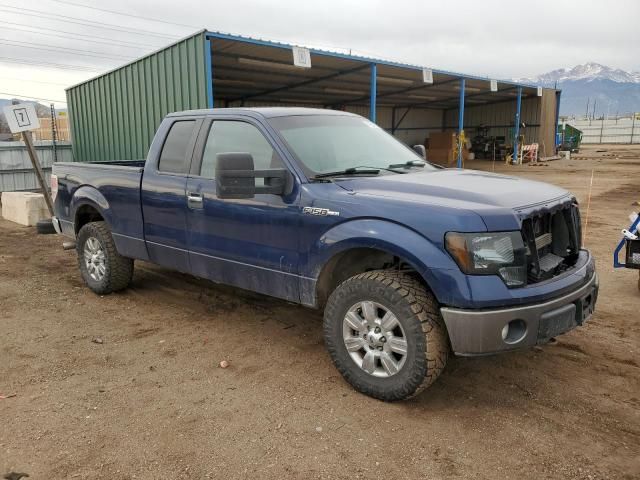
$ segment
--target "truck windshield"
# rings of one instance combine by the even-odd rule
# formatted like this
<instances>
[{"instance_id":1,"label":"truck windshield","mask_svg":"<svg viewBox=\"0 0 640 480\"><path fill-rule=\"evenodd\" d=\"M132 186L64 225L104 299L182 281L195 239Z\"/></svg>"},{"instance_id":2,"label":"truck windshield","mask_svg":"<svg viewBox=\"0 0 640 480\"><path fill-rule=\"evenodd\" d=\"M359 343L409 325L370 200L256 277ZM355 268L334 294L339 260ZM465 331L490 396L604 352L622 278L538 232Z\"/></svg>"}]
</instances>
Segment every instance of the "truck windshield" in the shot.
<instances>
[{"instance_id":1,"label":"truck windshield","mask_svg":"<svg viewBox=\"0 0 640 480\"><path fill-rule=\"evenodd\" d=\"M342 172L364 166L370 170L378 168L381 174L385 174L390 166L397 167L401 165L422 167L424 160L413 151L375 124L361 117L336 115L302 115L272 118L268 121L279 133L303 168L307 176L311 178L317 175L333 172ZM423 168L431 170L436 168L427 163Z\"/></svg>"}]
</instances>

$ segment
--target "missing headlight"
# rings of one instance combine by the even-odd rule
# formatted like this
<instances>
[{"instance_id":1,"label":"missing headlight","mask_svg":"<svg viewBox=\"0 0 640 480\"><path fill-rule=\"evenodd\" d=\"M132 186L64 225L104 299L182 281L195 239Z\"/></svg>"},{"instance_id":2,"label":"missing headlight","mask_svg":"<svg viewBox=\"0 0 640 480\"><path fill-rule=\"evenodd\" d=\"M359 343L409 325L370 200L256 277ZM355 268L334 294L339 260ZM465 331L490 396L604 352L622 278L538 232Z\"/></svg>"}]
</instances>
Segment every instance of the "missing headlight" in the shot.
<instances>
[{"instance_id":1,"label":"missing headlight","mask_svg":"<svg viewBox=\"0 0 640 480\"><path fill-rule=\"evenodd\" d=\"M526 264L526 250L520 231L512 232L466 233L448 232L445 237L445 245L447 250L452 256L463 272L472 275L499 275L508 287L514 287L525 286L527 277Z\"/></svg>"}]
</instances>

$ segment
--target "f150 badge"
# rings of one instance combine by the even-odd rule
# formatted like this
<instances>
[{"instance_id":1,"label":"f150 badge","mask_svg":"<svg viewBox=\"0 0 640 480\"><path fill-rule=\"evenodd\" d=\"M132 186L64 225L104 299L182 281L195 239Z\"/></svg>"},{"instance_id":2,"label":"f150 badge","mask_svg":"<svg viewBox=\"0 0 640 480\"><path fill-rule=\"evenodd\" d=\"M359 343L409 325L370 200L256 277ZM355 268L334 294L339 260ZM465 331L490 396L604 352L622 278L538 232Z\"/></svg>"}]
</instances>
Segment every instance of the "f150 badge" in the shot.
<instances>
[{"instance_id":1,"label":"f150 badge","mask_svg":"<svg viewBox=\"0 0 640 480\"><path fill-rule=\"evenodd\" d=\"M339 216L340 212L330 210L325 208L311 207L303 207L302 211L305 214L320 216Z\"/></svg>"}]
</instances>

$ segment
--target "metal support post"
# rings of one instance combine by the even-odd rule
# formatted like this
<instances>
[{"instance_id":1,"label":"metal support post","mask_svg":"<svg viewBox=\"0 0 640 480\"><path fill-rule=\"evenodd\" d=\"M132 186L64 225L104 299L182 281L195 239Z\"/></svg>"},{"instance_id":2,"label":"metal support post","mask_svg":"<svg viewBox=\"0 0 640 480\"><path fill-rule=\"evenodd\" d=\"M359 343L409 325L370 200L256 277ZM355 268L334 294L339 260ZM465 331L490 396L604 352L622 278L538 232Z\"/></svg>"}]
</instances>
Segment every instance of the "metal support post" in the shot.
<instances>
[{"instance_id":1,"label":"metal support post","mask_svg":"<svg viewBox=\"0 0 640 480\"><path fill-rule=\"evenodd\" d=\"M462 169L462 148L463 150L462 138L464 130L464 117L465 95L465 79L461 77L460 82L459 111L458 126L458 150L457 167Z\"/></svg>"},{"instance_id":2,"label":"metal support post","mask_svg":"<svg viewBox=\"0 0 640 480\"><path fill-rule=\"evenodd\" d=\"M518 154L519 150L519 137L521 113L522 87L518 87L517 92L517 101L515 119L514 140L514 144L512 160L512 164L517 164L519 156Z\"/></svg>"},{"instance_id":3,"label":"metal support post","mask_svg":"<svg viewBox=\"0 0 640 480\"><path fill-rule=\"evenodd\" d=\"M213 108L214 106L213 74L212 59L212 52L211 47L212 43L210 38L205 39L205 60L206 76L207 102L208 108Z\"/></svg>"},{"instance_id":4,"label":"metal support post","mask_svg":"<svg viewBox=\"0 0 640 480\"><path fill-rule=\"evenodd\" d=\"M370 120L375 123L376 121L377 85L377 64L373 63L371 65L370 88Z\"/></svg>"}]
</instances>

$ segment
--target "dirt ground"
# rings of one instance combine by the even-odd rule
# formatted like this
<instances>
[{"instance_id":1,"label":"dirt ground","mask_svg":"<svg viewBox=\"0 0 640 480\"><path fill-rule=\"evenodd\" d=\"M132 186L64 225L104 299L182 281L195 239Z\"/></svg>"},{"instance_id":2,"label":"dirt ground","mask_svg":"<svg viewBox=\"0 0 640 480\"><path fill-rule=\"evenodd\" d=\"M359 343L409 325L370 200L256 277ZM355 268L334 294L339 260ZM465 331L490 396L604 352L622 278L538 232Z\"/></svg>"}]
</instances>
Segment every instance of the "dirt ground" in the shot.
<instances>
[{"instance_id":1,"label":"dirt ground","mask_svg":"<svg viewBox=\"0 0 640 480\"><path fill-rule=\"evenodd\" d=\"M595 252L602 288L596 314L588 325L558 338L556 343L526 351L476 359L453 358L435 386L411 401L388 404L358 394L339 376L323 346L320 313L287 303L202 281L138 262L133 287L123 293L99 297L83 286L73 252L63 252L58 236L37 236L35 230L0 220L0 395L16 395L0 400L0 476L12 471L29 473L32 479L356 478L467 479L640 479L640 296L637 271L612 269L611 253L634 202L640 199L640 149L606 146L606 153L586 148L578 158L551 162L546 166L507 167L498 163L494 170L559 184L575 193L581 201L587 246ZM478 160L472 167L492 171L492 163ZM594 175L590 208L587 199L592 171ZM226 370L217 366L224 358L231 363Z\"/></svg>"}]
</instances>

